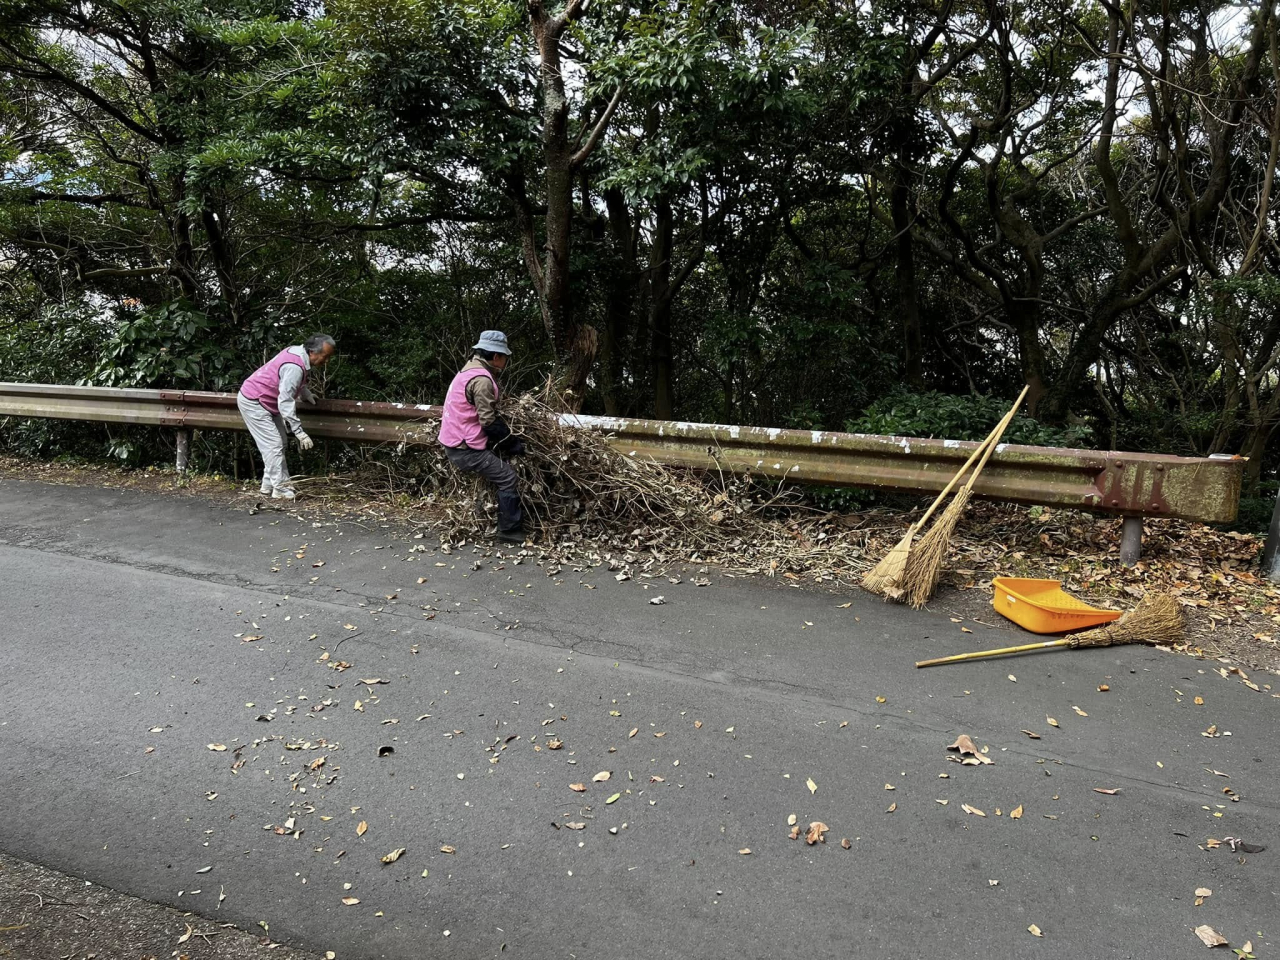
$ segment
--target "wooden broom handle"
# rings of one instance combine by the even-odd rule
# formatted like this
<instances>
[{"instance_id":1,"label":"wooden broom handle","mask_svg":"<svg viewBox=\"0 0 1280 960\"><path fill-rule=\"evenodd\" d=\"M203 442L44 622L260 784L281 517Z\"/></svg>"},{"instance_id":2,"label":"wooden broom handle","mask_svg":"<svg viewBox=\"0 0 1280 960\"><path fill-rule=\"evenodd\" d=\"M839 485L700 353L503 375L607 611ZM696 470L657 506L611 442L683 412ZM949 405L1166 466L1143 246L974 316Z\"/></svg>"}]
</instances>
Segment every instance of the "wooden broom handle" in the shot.
<instances>
[{"instance_id":1,"label":"wooden broom handle","mask_svg":"<svg viewBox=\"0 0 1280 960\"><path fill-rule=\"evenodd\" d=\"M980 473L999 444L1000 438L1011 421L1016 414L1018 408L1029 389L1029 384L1023 390L1015 404L997 426L984 451L981 459L970 476L963 489L967 492L971 491Z\"/></svg>"},{"instance_id":2,"label":"wooden broom handle","mask_svg":"<svg viewBox=\"0 0 1280 960\"><path fill-rule=\"evenodd\" d=\"M989 658L1057 647L1070 646L1070 638L1059 639L997 649L965 653L915 662L917 668Z\"/></svg>"},{"instance_id":3,"label":"wooden broom handle","mask_svg":"<svg viewBox=\"0 0 1280 960\"><path fill-rule=\"evenodd\" d=\"M939 506L951 492L960 479L986 450L993 448L1020 406L1029 389L1029 384L1024 389L1011 409L997 424L985 440L975 448L965 463L951 479L930 506L923 516L913 525L915 529L922 528Z\"/></svg>"}]
</instances>

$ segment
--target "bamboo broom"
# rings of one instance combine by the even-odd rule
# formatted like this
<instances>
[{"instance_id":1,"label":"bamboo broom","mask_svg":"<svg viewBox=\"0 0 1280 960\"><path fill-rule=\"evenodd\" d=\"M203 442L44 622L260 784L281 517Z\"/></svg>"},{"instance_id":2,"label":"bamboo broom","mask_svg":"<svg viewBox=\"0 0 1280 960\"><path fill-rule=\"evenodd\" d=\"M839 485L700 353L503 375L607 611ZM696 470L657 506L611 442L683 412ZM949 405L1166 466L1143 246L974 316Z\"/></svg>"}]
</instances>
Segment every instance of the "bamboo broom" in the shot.
<instances>
[{"instance_id":1,"label":"bamboo broom","mask_svg":"<svg viewBox=\"0 0 1280 960\"><path fill-rule=\"evenodd\" d=\"M992 454L998 446L1001 437L1014 417L1029 389L1027 385L990 436L979 461L966 482L935 524L909 553L901 579L900 588L888 594L895 599L905 599L914 608L921 609L932 595L939 579L942 565L951 537L971 496L974 484Z\"/></svg>"},{"instance_id":2,"label":"bamboo broom","mask_svg":"<svg viewBox=\"0 0 1280 960\"><path fill-rule=\"evenodd\" d=\"M1179 641L1183 636L1183 622L1181 606L1173 596L1149 593L1135 608L1113 623L1059 639L991 650L971 652L916 662L917 668L989 658L1055 648L1075 648L1133 643L1168 644Z\"/></svg>"},{"instance_id":3,"label":"bamboo broom","mask_svg":"<svg viewBox=\"0 0 1280 960\"><path fill-rule=\"evenodd\" d=\"M896 590L903 574L914 538L964 475L996 437L1001 424L997 424L985 440L975 448L967 460L939 494L922 517L911 526L903 537L861 581L862 586L871 592L885 594L887 598L890 591ZM1015 411L1023 399L1021 395L1014 407Z\"/></svg>"}]
</instances>

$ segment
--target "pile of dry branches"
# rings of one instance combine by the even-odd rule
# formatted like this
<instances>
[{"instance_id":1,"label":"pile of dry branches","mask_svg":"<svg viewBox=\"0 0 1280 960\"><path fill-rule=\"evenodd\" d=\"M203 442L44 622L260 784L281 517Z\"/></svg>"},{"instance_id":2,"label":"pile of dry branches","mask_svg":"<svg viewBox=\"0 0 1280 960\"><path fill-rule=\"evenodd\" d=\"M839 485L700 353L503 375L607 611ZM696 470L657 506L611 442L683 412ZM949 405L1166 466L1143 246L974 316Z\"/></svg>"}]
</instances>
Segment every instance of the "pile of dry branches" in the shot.
<instances>
[{"instance_id":1,"label":"pile of dry branches","mask_svg":"<svg viewBox=\"0 0 1280 960\"><path fill-rule=\"evenodd\" d=\"M519 475L527 528L537 544L564 554L609 550L644 551L664 562L681 560L726 564L749 571L783 575L821 568L836 580L853 579L862 571L866 532L846 525L839 516L805 504L798 494L751 477L702 475L619 453L604 434L571 425L558 411L564 408L548 390L505 401L501 412L525 446L525 454L508 460ZM457 472L438 448L416 450L430 461L427 471L439 480L424 492L424 503L434 506L455 538L482 536L491 528L496 506L494 490L480 479Z\"/></svg>"}]
</instances>

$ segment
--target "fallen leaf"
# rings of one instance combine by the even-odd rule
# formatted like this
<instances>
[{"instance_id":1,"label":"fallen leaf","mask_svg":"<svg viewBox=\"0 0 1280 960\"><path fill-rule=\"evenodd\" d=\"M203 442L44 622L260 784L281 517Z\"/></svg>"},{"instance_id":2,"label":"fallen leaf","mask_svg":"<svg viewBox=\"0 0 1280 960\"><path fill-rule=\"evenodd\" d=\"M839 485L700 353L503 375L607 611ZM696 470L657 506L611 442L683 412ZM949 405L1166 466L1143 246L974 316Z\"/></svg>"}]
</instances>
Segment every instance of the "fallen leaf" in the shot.
<instances>
[{"instance_id":1,"label":"fallen leaf","mask_svg":"<svg viewBox=\"0 0 1280 960\"><path fill-rule=\"evenodd\" d=\"M1088 713L1083 710L1079 707L1073 705L1072 709L1079 715L1083 717L1087 717Z\"/></svg>"},{"instance_id":2,"label":"fallen leaf","mask_svg":"<svg viewBox=\"0 0 1280 960\"><path fill-rule=\"evenodd\" d=\"M966 803L962 804L962 808L966 813L986 818L986 813L978 808L969 805Z\"/></svg>"},{"instance_id":3,"label":"fallen leaf","mask_svg":"<svg viewBox=\"0 0 1280 960\"><path fill-rule=\"evenodd\" d=\"M946 799L938 799L934 801L941 805L945 806L950 802Z\"/></svg>"},{"instance_id":4,"label":"fallen leaf","mask_svg":"<svg viewBox=\"0 0 1280 960\"><path fill-rule=\"evenodd\" d=\"M586 826L585 822L568 822L564 825L569 829L574 830L583 830Z\"/></svg>"},{"instance_id":5,"label":"fallen leaf","mask_svg":"<svg viewBox=\"0 0 1280 960\"><path fill-rule=\"evenodd\" d=\"M788 826L794 826L797 821L797 815L793 813L788 816L787 820Z\"/></svg>"},{"instance_id":6,"label":"fallen leaf","mask_svg":"<svg viewBox=\"0 0 1280 960\"><path fill-rule=\"evenodd\" d=\"M1195 890L1195 895L1198 897L1208 897L1212 895L1212 890L1209 888L1202 887Z\"/></svg>"},{"instance_id":7,"label":"fallen leaf","mask_svg":"<svg viewBox=\"0 0 1280 960\"><path fill-rule=\"evenodd\" d=\"M819 842L826 843L824 834L829 831L829 827L824 823L819 821L815 821L810 823L808 830L805 836L806 842L811 845L815 844Z\"/></svg>"},{"instance_id":8,"label":"fallen leaf","mask_svg":"<svg viewBox=\"0 0 1280 960\"><path fill-rule=\"evenodd\" d=\"M1009 673L1008 678L1008 679L1013 682L1017 682L1017 679L1015 675Z\"/></svg>"},{"instance_id":9,"label":"fallen leaf","mask_svg":"<svg viewBox=\"0 0 1280 960\"><path fill-rule=\"evenodd\" d=\"M312 564L312 568L319 568L325 566L325 561L317 561Z\"/></svg>"},{"instance_id":10,"label":"fallen leaf","mask_svg":"<svg viewBox=\"0 0 1280 960\"><path fill-rule=\"evenodd\" d=\"M638 728L634 728L628 733L628 738L634 738L638 732Z\"/></svg>"},{"instance_id":11,"label":"fallen leaf","mask_svg":"<svg viewBox=\"0 0 1280 960\"><path fill-rule=\"evenodd\" d=\"M965 758L961 762L966 765L991 764L995 762L979 750L973 740L966 734L960 734L954 743L948 745L947 750L956 750Z\"/></svg>"},{"instance_id":12,"label":"fallen leaf","mask_svg":"<svg viewBox=\"0 0 1280 960\"><path fill-rule=\"evenodd\" d=\"M359 683L367 685L373 685L386 684L390 682L381 678L370 678L368 679L363 679L359 680Z\"/></svg>"},{"instance_id":13,"label":"fallen leaf","mask_svg":"<svg viewBox=\"0 0 1280 960\"><path fill-rule=\"evenodd\" d=\"M700 729L703 725L702 721L695 721L694 723L695 729Z\"/></svg>"},{"instance_id":14,"label":"fallen leaf","mask_svg":"<svg viewBox=\"0 0 1280 960\"><path fill-rule=\"evenodd\" d=\"M750 848L743 848L738 851L740 855L750 855L752 852Z\"/></svg>"},{"instance_id":15,"label":"fallen leaf","mask_svg":"<svg viewBox=\"0 0 1280 960\"><path fill-rule=\"evenodd\" d=\"M887 698L880 696L876 696L876 702L882 704L887 703Z\"/></svg>"},{"instance_id":16,"label":"fallen leaf","mask_svg":"<svg viewBox=\"0 0 1280 960\"><path fill-rule=\"evenodd\" d=\"M890 813L894 812L897 808L896 802L892 802L886 810L886 813Z\"/></svg>"},{"instance_id":17,"label":"fallen leaf","mask_svg":"<svg viewBox=\"0 0 1280 960\"><path fill-rule=\"evenodd\" d=\"M218 752L224 752L228 749L225 744L217 743L211 743L207 745L207 750Z\"/></svg>"},{"instance_id":18,"label":"fallen leaf","mask_svg":"<svg viewBox=\"0 0 1280 960\"><path fill-rule=\"evenodd\" d=\"M665 603L665 599L663 595L659 595L649 599L649 603L653 605L661 605Z\"/></svg>"},{"instance_id":19,"label":"fallen leaf","mask_svg":"<svg viewBox=\"0 0 1280 960\"><path fill-rule=\"evenodd\" d=\"M620 797L622 793L616 793L611 796L605 801L606 805L611 804L617 801Z\"/></svg>"},{"instance_id":20,"label":"fallen leaf","mask_svg":"<svg viewBox=\"0 0 1280 960\"><path fill-rule=\"evenodd\" d=\"M974 632L969 628L965 627L961 627L962 632L969 634L971 634Z\"/></svg>"},{"instance_id":21,"label":"fallen leaf","mask_svg":"<svg viewBox=\"0 0 1280 960\"><path fill-rule=\"evenodd\" d=\"M1204 705L1205 702L1202 696L1196 696L1193 702L1197 705Z\"/></svg>"},{"instance_id":22,"label":"fallen leaf","mask_svg":"<svg viewBox=\"0 0 1280 960\"><path fill-rule=\"evenodd\" d=\"M450 845L444 845L440 848L440 852L451 855L456 854L456 848Z\"/></svg>"},{"instance_id":23,"label":"fallen leaf","mask_svg":"<svg viewBox=\"0 0 1280 960\"><path fill-rule=\"evenodd\" d=\"M1044 936L1040 928L1035 924L1031 924L1027 929L1033 936L1041 938Z\"/></svg>"},{"instance_id":24,"label":"fallen leaf","mask_svg":"<svg viewBox=\"0 0 1280 960\"><path fill-rule=\"evenodd\" d=\"M341 902L345 905L355 905L360 903L359 899L353 896L343 897Z\"/></svg>"},{"instance_id":25,"label":"fallen leaf","mask_svg":"<svg viewBox=\"0 0 1280 960\"><path fill-rule=\"evenodd\" d=\"M1023 814L1023 806L1019 805L1011 811L1009 815L1010 819L1020 819Z\"/></svg>"},{"instance_id":26,"label":"fallen leaf","mask_svg":"<svg viewBox=\"0 0 1280 960\"><path fill-rule=\"evenodd\" d=\"M1050 725L1056 728L1060 727L1058 721L1054 718L1046 716L1046 722Z\"/></svg>"},{"instance_id":27,"label":"fallen leaf","mask_svg":"<svg viewBox=\"0 0 1280 960\"><path fill-rule=\"evenodd\" d=\"M849 850L851 847L851 842L846 838L842 838L841 843L841 847L846 850Z\"/></svg>"},{"instance_id":28,"label":"fallen leaf","mask_svg":"<svg viewBox=\"0 0 1280 960\"><path fill-rule=\"evenodd\" d=\"M582 783L578 783L574 784L570 784L569 787L572 791L581 793L586 791L586 786Z\"/></svg>"},{"instance_id":29,"label":"fallen leaf","mask_svg":"<svg viewBox=\"0 0 1280 960\"><path fill-rule=\"evenodd\" d=\"M1208 947L1213 947L1226 946L1228 941L1218 933L1210 926L1206 924L1198 927L1194 929L1194 934Z\"/></svg>"},{"instance_id":30,"label":"fallen leaf","mask_svg":"<svg viewBox=\"0 0 1280 960\"><path fill-rule=\"evenodd\" d=\"M806 784L811 794L816 794L817 785L811 777L806 780Z\"/></svg>"},{"instance_id":31,"label":"fallen leaf","mask_svg":"<svg viewBox=\"0 0 1280 960\"><path fill-rule=\"evenodd\" d=\"M1037 733L1024 729L1020 732L1022 732L1030 738L1033 739L1041 739L1041 736Z\"/></svg>"},{"instance_id":32,"label":"fallen leaf","mask_svg":"<svg viewBox=\"0 0 1280 960\"><path fill-rule=\"evenodd\" d=\"M563 742L558 739L552 739L547 742L547 748L550 750L560 750L563 746Z\"/></svg>"},{"instance_id":33,"label":"fallen leaf","mask_svg":"<svg viewBox=\"0 0 1280 960\"><path fill-rule=\"evenodd\" d=\"M182 944L188 941L193 934L194 930L192 925L188 924L186 926L186 932L178 939L177 943Z\"/></svg>"},{"instance_id":34,"label":"fallen leaf","mask_svg":"<svg viewBox=\"0 0 1280 960\"><path fill-rule=\"evenodd\" d=\"M611 776L611 771L606 770L598 773L592 778L593 782L604 782L609 780Z\"/></svg>"},{"instance_id":35,"label":"fallen leaf","mask_svg":"<svg viewBox=\"0 0 1280 960\"><path fill-rule=\"evenodd\" d=\"M390 864L396 861L406 852L406 848L397 848L379 859L384 864Z\"/></svg>"},{"instance_id":36,"label":"fallen leaf","mask_svg":"<svg viewBox=\"0 0 1280 960\"><path fill-rule=\"evenodd\" d=\"M891 791L897 789L894 785L887 783L883 786L886 791Z\"/></svg>"},{"instance_id":37,"label":"fallen leaf","mask_svg":"<svg viewBox=\"0 0 1280 960\"><path fill-rule=\"evenodd\" d=\"M368 828L368 822L361 820L357 826L356 830L357 836L363 836L367 832Z\"/></svg>"},{"instance_id":38,"label":"fallen leaf","mask_svg":"<svg viewBox=\"0 0 1280 960\"><path fill-rule=\"evenodd\" d=\"M1110 689L1109 685L1104 683L1097 687L1098 692L1108 692Z\"/></svg>"},{"instance_id":39,"label":"fallen leaf","mask_svg":"<svg viewBox=\"0 0 1280 960\"><path fill-rule=\"evenodd\" d=\"M1093 788L1093 791L1101 794L1110 795L1116 795L1121 792L1120 788Z\"/></svg>"},{"instance_id":40,"label":"fallen leaf","mask_svg":"<svg viewBox=\"0 0 1280 960\"><path fill-rule=\"evenodd\" d=\"M800 827L797 825L793 825L789 834L789 838L793 840L798 839L800 830Z\"/></svg>"}]
</instances>

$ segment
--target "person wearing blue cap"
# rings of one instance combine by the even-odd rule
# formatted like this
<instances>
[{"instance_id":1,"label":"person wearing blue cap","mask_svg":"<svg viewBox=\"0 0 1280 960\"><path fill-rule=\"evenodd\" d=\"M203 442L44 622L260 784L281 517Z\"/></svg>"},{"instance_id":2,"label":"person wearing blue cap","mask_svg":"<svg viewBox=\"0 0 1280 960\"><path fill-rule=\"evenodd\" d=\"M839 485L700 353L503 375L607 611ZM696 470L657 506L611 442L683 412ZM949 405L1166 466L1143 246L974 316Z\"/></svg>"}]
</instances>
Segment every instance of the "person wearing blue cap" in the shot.
<instances>
[{"instance_id":1,"label":"person wearing blue cap","mask_svg":"<svg viewBox=\"0 0 1280 960\"><path fill-rule=\"evenodd\" d=\"M524 445L496 411L499 394L497 376L505 367L511 354L505 334L499 330L483 331L474 349L474 355L453 379L446 395L438 437L451 463L460 470L481 475L496 486L498 503L497 535L501 541L522 544L525 538L517 475L499 453L514 457L524 452Z\"/></svg>"}]
</instances>

